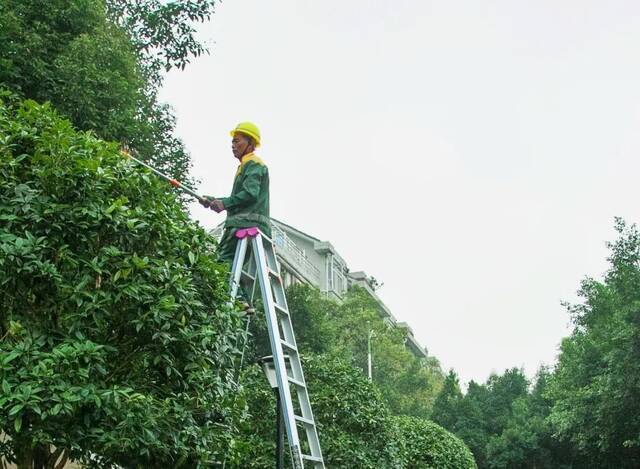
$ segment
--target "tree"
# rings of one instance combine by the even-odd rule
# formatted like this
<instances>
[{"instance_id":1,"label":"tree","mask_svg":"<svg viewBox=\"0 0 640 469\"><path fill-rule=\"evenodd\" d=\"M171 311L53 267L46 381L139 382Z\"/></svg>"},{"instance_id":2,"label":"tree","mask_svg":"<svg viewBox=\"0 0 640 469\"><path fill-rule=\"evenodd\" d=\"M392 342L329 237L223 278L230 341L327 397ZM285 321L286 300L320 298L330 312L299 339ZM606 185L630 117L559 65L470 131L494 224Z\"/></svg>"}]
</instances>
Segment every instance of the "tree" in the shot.
<instances>
[{"instance_id":1,"label":"tree","mask_svg":"<svg viewBox=\"0 0 640 469\"><path fill-rule=\"evenodd\" d=\"M161 82L160 71L176 68L184 69L192 57L197 57L209 51L196 38L194 24L210 20L215 10L216 0L177 0L170 2L163 2L159 0L106 0L106 7L110 18L129 32L134 46L142 58L148 75L152 77L154 82Z\"/></svg>"},{"instance_id":2,"label":"tree","mask_svg":"<svg viewBox=\"0 0 640 469\"><path fill-rule=\"evenodd\" d=\"M242 330L240 315L228 305L226 267L217 263L213 241L205 231L190 220L166 185L121 158L116 145L97 140L92 134L77 132L48 107L30 101L11 105L6 97L0 105L0 370L0 428L11 438L0 447L3 457L23 468L52 468L58 459L71 458L95 467L190 467L213 464L229 452L231 436L241 416L241 403L234 401L238 388L233 379L238 338Z\"/></svg>"},{"instance_id":3,"label":"tree","mask_svg":"<svg viewBox=\"0 0 640 469\"><path fill-rule=\"evenodd\" d=\"M316 288L302 284L289 287L286 292L288 306L292 316L298 346L304 353L323 354L328 352L335 346L336 326L334 322L339 306L336 302L329 300Z\"/></svg>"},{"instance_id":4,"label":"tree","mask_svg":"<svg viewBox=\"0 0 640 469\"><path fill-rule=\"evenodd\" d=\"M178 179L187 180L191 161L182 143L174 134L175 120L167 106L158 102L157 94L162 82L161 70L185 66L191 58L207 51L195 38L193 23L210 19L215 3L210 1L107 0L5 0L0 5L0 85L24 97L41 102L49 101L80 130L93 130L102 139L117 141L135 148L141 157L149 160Z\"/></svg>"},{"instance_id":5,"label":"tree","mask_svg":"<svg viewBox=\"0 0 640 469\"><path fill-rule=\"evenodd\" d=\"M488 467L504 469L527 468L537 468L541 469L556 467L546 452L540 445L539 438L544 432L544 418L534 414L530 408L528 398L518 398L512 405L512 413L502 434L491 436L487 445L487 455Z\"/></svg>"},{"instance_id":6,"label":"tree","mask_svg":"<svg viewBox=\"0 0 640 469\"><path fill-rule=\"evenodd\" d=\"M367 373L367 341L369 333L373 329L373 380L381 391L392 413L427 417L442 383L443 379L439 364L435 358L421 359L414 356L406 347L406 331L391 325L380 316L378 304L364 289L355 286L346 295L343 302L339 304L325 297L316 288L301 285L290 287L287 291L296 337L299 341L299 347L304 353L327 354L345 361ZM268 345L264 340L256 339L261 343L259 348L264 354ZM258 330L259 324L254 331L256 337L264 336L266 332Z\"/></svg>"},{"instance_id":7,"label":"tree","mask_svg":"<svg viewBox=\"0 0 640 469\"><path fill-rule=\"evenodd\" d=\"M489 378L486 384L488 392L486 401L484 404L485 417L487 421L489 432L492 434L500 434L506 426L512 412L512 405L517 399L526 397L528 393L529 382L524 374L523 370L516 368L506 370L502 375L492 374Z\"/></svg>"},{"instance_id":8,"label":"tree","mask_svg":"<svg viewBox=\"0 0 640 469\"><path fill-rule=\"evenodd\" d=\"M455 431L455 426L458 419L458 412L463 396L460 389L458 376L452 368L445 379L441 390L435 400L431 416L432 420L446 429L450 431Z\"/></svg>"},{"instance_id":9,"label":"tree","mask_svg":"<svg viewBox=\"0 0 640 469\"><path fill-rule=\"evenodd\" d=\"M501 375L492 374L485 384L479 384L473 381L469 383L467 393L460 398L456 373L451 371L439 396L434 407L434 419L463 440L473 453L477 465L481 468L489 467L493 456L488 456L488 446L491 440L501 435L513 417L513 404L519 399L526 398L528 394L528 382L522 370L514 368L506 371Z\"/></svg>"},{"instance_id":10,"label":"tree","mask_svg":"<svg viewBox=\"0 0 640 469\"><path fill-rule=\"evenodd\" d=\"M460 408L458 411L458 419L452 430L458 437L462 439L472 452L478 467L482 468L486 467L486 445L489 439L489 427L486 416L486 403L488 400L488 390L486 386L476 383L472 380L470 382L466 393L460 404Z\"/></svg>"},{"instance_id":11,"label":"tree","mask_svg":"<svg viewBox=\"0 0 640 469\"><path fill-rule=\"evenodd\" d=\"M349 361L366 373L367 365L367 340L370 329L375 333L372 342L373 371L372 376L373 380L379 387L393 413L428 417L435 398L442 386L443 376L437 361L415 357L407 348L405 344L407 332L390 324L380 316L377 302L362 288L353 287L346 296L343 303L338 307L332 320L335 333L332 353Z\"/></svg>"},{"instance_id":12,"label":"tree","mask_svg":"<svg viewBox=\"0 0 640 469\"><path fill-rule=\"evenodd\" d=\"M541 368L538 373L535 386L531 393L526 396L515 399L512 404L511 414L502 433L491 437L487 446L487 452L488 466L492 468L509 469L547 469L578 467L586 467L586 461L579 461L576 457L574 448L555 439L551 426L547 418L551 409L551 401L545 396L551 375L547 368Z\"/></svg>"},{"instance_id":13,"label":"tree","mask_svg":"<svg viewBox=\"0 0 640 469\"><path fill-rule=\"evenodd\" d=\"M553 402L550 420L558 437L576 445L581 455L591 462L591 467L614 468L630 468L640 466L640 234L635 224L629 226L617 218L615 226L620 238L608 245L611 251L609 259L610 265L603 282L588 278L583 281L579 293L583 299L583 303L567 306L575 325L572 335L563 340L559 359L549 387L548 396Z\"/></svg>"}]
</instances>

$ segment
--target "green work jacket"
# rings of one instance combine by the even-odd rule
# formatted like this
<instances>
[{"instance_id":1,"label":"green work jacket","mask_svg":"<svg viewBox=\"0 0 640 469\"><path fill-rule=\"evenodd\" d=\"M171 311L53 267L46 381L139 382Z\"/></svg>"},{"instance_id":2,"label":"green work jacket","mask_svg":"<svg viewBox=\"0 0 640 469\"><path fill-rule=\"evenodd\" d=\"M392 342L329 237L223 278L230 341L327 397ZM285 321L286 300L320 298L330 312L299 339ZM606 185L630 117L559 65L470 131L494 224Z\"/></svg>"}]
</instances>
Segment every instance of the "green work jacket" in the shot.
<instances>
[{"instance_id":1,"label":"green work jacket","mask_svg":"<svg viewBox=\"0 0 640 469\"><path fill-rule=\"evenodd\" d=\"M256 226L267 236L271 237L271 226L269 208L269 176L268 169L262 160L252 153L244 156L238 169L235 177L231 196L221 198L227 213L225 227L232 228L244 228Z\"/></svg>"}]
</instances>

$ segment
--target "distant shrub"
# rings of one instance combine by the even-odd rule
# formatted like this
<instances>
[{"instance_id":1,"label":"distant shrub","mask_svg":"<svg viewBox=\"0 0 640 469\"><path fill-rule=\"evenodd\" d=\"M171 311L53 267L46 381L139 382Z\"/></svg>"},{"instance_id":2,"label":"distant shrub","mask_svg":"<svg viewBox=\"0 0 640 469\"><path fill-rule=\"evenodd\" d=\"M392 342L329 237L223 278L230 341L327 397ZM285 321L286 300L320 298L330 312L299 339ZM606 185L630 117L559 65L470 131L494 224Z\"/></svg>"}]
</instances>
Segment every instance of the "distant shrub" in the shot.
<instances>
[{"instance_id":1,"label":"distant shrub","mask_svg":"<svg viewBox=\"0 0 640 469\"><path fill-rule=\"evenodd\" d=\"M399 416L394 418L399 430L402 449L404 467L414 469L426 468L431 469L476 469L476 464L471 452L459 438L433 422L415 417Z\"/></svg>"}]
</instances>

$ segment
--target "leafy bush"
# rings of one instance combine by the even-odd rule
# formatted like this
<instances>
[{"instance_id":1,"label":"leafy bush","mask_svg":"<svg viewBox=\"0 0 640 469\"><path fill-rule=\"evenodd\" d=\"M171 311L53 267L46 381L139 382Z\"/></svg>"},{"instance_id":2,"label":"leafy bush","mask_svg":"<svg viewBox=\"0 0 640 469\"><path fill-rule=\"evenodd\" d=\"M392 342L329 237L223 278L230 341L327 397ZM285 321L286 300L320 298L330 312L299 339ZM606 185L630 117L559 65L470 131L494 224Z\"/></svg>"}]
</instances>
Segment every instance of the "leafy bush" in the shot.
<instances>
[{"instance_id":1,"label":"leafy bush","mask_svg":"<svg viewBox=\"0 0 640 469\"><path fill-rule=\"evenodd\" d=\"M402 453L405 467L415 469L421 468L444 469L468 469L477 468L471 452L459 438L432 422L424 419L407 416L399 416L394 418L398 426L403 447Z\"/></svg>"},{"instance_id":2,"label":"leafy bush","mask_svg":"<svg viewBox=\"0 0 640 469\"><path fill-rule=\"evenodd\" d=\"M108 467L114 462L127 467L195 467L220 461L229 447L231 435L241 409L233 398L237 390L233 377L235 345L242 328L240 315L227 306L226 268L216 262L213 242L203 229L191 221L167 186L121 158L115 145L98 140L89 133L78 133L49 107L31 102L9 104L6 97L0 108L0 426L12 439L0 448L4 457L23 466L67 456L97 467ZM49 447L59 448L58 452L49 454Z\"/></svg>"},{"instance_id":3,"label":"leafy bush","mask_svg":"<svg viewBox=\"0 0 640 469\"><path fill-rule=\"evenodd\" d=\"M234 441L236 448L234 453L237 457L229 457L226 462L226 467L237 468L255 469L269 467L274 465L276 447L275 443L276 439L275 412L276 401L274 392L268 383L261 366L254 364L246 367L243 371L241 379L242 388L238 399L245 407L248 413L239 426L239 433ZM285 462L290 462L287 448L285 448Z\"/></svg>"},{"instance_id":4,"label":"leafy bush","mask_svg":"<svg viewBox=\"0 0 640 469\"><path fill-rule=\"evenodd\" d=\"M312 406L322 441L324 457L328 467L387 468L400 467L399 462L398 440L391 415L381 393L359 370L342 361L320 356L304 360L305 375L310 387Z\"/></svg>"},{"instance_id":5,"label":"leafy bush","mask_svg":"<svg viewBox=\"0 0 640 469\"><path fill-rule=\"evenodd\" d=\"M386 468L403 467L399 458L398 440L393 421L379 391L364 377L360 371L341 361L323 356L311 356L303 359L303 365L310 392L311 402L327 467L344 468ZM253 417L248 419L242 429L238 444L243 456L236 467L249 468L267 467L273 464L275 448L275 397L259 367L253 366L246 370L242 381L249 412Z\"/></svg>"}]
</instances>

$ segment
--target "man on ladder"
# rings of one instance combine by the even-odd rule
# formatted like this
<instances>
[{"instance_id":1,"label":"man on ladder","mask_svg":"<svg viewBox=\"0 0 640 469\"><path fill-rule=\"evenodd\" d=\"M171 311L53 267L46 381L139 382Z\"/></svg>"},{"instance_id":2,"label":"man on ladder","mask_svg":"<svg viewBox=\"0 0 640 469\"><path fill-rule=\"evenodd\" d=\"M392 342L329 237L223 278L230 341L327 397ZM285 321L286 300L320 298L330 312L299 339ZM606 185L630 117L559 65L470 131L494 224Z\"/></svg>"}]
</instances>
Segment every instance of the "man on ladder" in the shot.
<instances>
[{"instance_id":1,"label":"man on ladder","mask_svg":"<svg viewBox=\"0 0 640 469\"><path fill-rule=\"evenodd\" d=\"M121 153L176 187L196 198L203 205L217 212L227 211L225 228L219 247L219 258L231 264L230 297L235 299L243 284L250 284L244 296L249 301L259 285L272 351L281 408L294 469L304 469L306 465L315 469L325 469L319 438L288 307L282 278L271 235L269 212L269 178L267 166L254 153L255 148L260 145L260 134L258 128L250 122L242 122L231 132L233 155L241 162L235 176L231 196L223 198L201 196L190 188L131 155L125 150ZM247 314L255 312L247 302L245 306ZM251 317L247 316L247 331ZM306 438L301 440L300 431ZM242 367L244 351L240 361Z\"/></svg>"},{"instance_id":2,"label":"man on ladder","mask_svg":"<svg viewBox=\"0 0 640 469\"><path fill-rule=\"evenodd\" d=\"M238 240L235 234L238 229L253 227L258 227L266 236L271 237L271 231L269 211L269 175L267 166L254 152L261 142L260 132L257 126L250 122L241 122L229 133L232 137L232 150L234 157L238 159L240 163L236 172L231 195L229 197L217 198L205 196L201 204L219 213L226 210L227 214L224 231L219 246L219 259L232 265Z\"/></svg>"},{"instance_id":3,"label":"man on ladder","mask_svg":"<svg viewBox=\"0 0 640 469\"><path fill-rule=\"evenodd\" d=\"M223 198L202 197L201 203L219 213L227 209L224 232L219 247L219 258L232 265L231 280L231 296L235 297L246 281L252 286L245 294L246 300L251 301L251 293L259 284L269 334L278 386L283 419L286 429L294 469L303 469L306 461L315 469L325 469L315 421L285 295L284 286L272 241L263 239L262 234L271 238L269 211L269 176L267 167L254 153L255 148L260 145L260 134L258 128L250 122L242 122L231 132L233 155L241 162L235 176L231 196ZM297 426L306 437L302 447ZM247 313L254 311L247 303ZM298 407L294 407L293 395ZM252 262L246 263L249 258Z\"/></svg>"}]
</instances>

